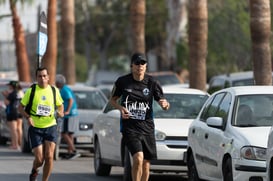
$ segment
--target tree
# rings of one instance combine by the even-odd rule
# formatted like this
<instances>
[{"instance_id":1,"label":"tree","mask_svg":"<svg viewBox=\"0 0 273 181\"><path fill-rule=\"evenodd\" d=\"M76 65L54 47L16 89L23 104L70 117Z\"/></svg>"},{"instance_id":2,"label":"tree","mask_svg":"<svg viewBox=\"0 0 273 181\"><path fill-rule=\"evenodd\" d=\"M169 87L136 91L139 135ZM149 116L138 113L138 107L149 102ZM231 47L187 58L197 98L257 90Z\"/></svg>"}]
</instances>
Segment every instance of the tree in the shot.
<instances>
[{"instance_id":1,"label":"tree","mask_svg":"<svg viewBox=\"0 0 273 181\"><path fill-rule=\"evenodd\" d=\"M166 44L167 58L169 66L167 67L171 67L174 71L174 67L177 65L176 47L179 42L182 38L185 39L187 35L186 32L186 26L188 22L187 4L187 0L166 0L166 3L168 6L169 21L167 23L167 37Z\"/></svg>"},{"instance_id":2,"label":"tree","mask_svg":"<svg viewBox=\"0 0 273 181\"><path fill-rule=\"evenodd\" d=\"M207 45L207 37L208 31L207 20L208 16L207 7L207 0L189 0L189 30L188 28L189 34L189 51L190 67L189 65L190 71L190 86L191 88L195 88L206 91L206 67Z\"/></svg>"},{"instance_id":3,"label":"tree","mask_svg":"<svg viewBox=\"0 0 273 181\"><path fill-rule=\"evenodd\" d=\"M9 0L11 13L12 15L13 28L14 32L14 37L16 53L17 64L18 76L20 81L31 82L31 79L29 65L25 40L24 30L19 17L17 13L16 5L16 1L12 0Z\"/></svg>"},{"instance_id":4,"label":"tree","mask_svg":"<svg viewBox=\"0 0 273 181\"><path fill-rule=\"evenodd\" d=\"M145 19L146 11L145 0L131 0L130 3L130 13L131 29L132 44L133 49L132 47L133 52L138 52L145 53Z\"/></svg>"},{"instance_id":5,"label":"tree","mask_svg":"<svg viewBox=\"0 0 273 181\"><path fill-rule=\"evenodd\" d=\"M61 24L62 50L62 55L61 53L62 59L62 71L67 79L67 83L70 84L75 84L76 80L75 57L75 50L74 43L75 37L74 39L75 30L75 26L74 5L74 0L62 0L60 6L61 4Z\"/></svg>"},{"instance_id":6,"label":"tree","mask_svg":"<svg viewBox=\"0 0 273 181\"><path fill-rule=\"evenodd\" d=\"M250 24L252 44L252 53L253 65L254 75L255 81L257 85L272 85L271 62L270 42L271 28L271 22L270 1L268 0L250 0Z\"/></svg>"},{"instance_id":7,"label":"tree","mask_svg":"<svg viewBox=\"0 0 273 181\"><path fill-rule=\"evenodd\" d=\"M48 68L50 75L50 84L55 84L56 65L57 59L57 52L58 48L57 43L57 25L56 20L57 4L57 0L48 0L48 10L47 15L48 35L48 40L47 49L45 54L42 60L42 66L44 66Z\"/></svg>"}]
</instances>

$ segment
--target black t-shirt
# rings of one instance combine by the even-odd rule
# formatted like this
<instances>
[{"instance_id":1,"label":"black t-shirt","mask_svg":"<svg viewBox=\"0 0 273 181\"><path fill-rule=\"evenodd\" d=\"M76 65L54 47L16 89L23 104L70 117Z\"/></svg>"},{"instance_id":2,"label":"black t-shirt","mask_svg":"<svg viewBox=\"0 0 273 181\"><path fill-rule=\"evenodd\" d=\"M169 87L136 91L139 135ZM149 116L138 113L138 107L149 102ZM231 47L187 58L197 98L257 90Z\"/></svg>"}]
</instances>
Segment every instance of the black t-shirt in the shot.
<instances>
[{"instance_id":1,"label":"black t-shirt","mask_svg":"<svg viewBox=\"0 0 273 181\"><path fill-rule=\"evenodd\" d=\"M153 110L153 100L157 101L164 98L163 92L161 87L158 82L154 80L152 76L145 74L143 81L137 81L133 79L133 75L131 73L116 79L115 86L113 90L113 96L121 97L121 105L127 108L130 113L130 119L121 120L121 132L124 134L138 133L143 134L154 134Z\"/></svg>"}]
</instances>

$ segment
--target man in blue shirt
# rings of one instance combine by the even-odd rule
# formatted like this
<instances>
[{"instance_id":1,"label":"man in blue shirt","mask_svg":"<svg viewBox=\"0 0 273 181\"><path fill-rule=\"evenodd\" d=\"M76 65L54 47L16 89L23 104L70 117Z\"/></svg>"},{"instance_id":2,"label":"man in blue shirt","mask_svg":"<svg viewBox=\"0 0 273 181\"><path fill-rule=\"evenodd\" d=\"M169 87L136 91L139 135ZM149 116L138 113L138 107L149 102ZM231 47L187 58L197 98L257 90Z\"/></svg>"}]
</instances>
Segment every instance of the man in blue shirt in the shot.
<instances>
[{"instance_id":1,"label":"man in blue shirt","mask_svg":"<svg viewBox=\"0 0 273 181\"><path fill-rule=\"evenodd\" d=\"M78 122L78 116L77 118L78 112L77 105L75 96L73 92L66 84L66 80L64 76L60 74L59 74L57 75L56 76L56 85L60 90L61 97L63 98L64 104L64 115L63 122L62 137L66 142L68 146L68 159L73 159L80 156L80 155L76 150L74 144L74 139L73 135L76 128L77 130Z\"/></svg>"}]
</instances>

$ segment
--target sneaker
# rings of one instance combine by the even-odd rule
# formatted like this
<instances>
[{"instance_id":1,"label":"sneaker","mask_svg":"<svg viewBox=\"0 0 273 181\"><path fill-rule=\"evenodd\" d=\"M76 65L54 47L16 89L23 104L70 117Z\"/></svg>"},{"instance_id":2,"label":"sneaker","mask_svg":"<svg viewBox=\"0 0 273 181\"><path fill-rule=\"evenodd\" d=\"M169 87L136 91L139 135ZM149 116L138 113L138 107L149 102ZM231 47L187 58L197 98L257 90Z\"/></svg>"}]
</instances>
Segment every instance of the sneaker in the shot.
<instances>
[{"instance_id":1,"label":"sneaker","mask_svg":"<svg viewBox=\"0 0 273 181\"><path fill-rule=\"evenodd\" d=\"M75 153L71 153L68 158L70 160L77 158L81 156L81 154L77 152L73 152Z\"/></svg>"},{"instance_id":2,"label":"sneaker","mask_svg":"<svg viewBox=\"0 0 273 181\"><path fill-rule=\"evenodd\" d=\"M29 181L37 181L38 171L39 170L35 170L33 168L29 177Z\"/></svg>"}]
</instances>

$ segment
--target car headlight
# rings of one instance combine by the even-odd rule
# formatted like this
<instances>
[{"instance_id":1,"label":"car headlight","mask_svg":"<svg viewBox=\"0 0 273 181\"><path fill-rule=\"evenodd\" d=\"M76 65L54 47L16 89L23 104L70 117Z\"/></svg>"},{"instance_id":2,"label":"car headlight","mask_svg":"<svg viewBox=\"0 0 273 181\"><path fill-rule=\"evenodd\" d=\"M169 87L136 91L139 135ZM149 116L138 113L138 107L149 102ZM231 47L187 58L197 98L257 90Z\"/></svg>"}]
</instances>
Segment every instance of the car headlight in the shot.
<instances>
[{"instance_id":1,"label":"car headlight","mask_svg":"<svg viewBox=\"0 0 273 181\"><path fill-rule=\"evenodd\" d=\"M93 128L93 124L87 123L80 123L79 126L79 130L89 130Z\"/></svg>"},{"instance_id":2,"label":"car headlight","mask_svg":"<svg viewBox=\"0 0 273 181\"><path fill-rule=\"evenodd\" d=\"M156 141L161 141L165 140L166 136L166 134L160 131L156 130L155 131L155 137Z\"/></svg>"},{"instance_id":3,"label":"car headlight","mask_svg":"<svg viewBox=\"0 0 273 181\"><path fill-rule=\"evenodd\" d=\"M241 156L246 159L254 160L258 160L265 161L266 159L266 148L256 147L248 146L246 146L241 149Z\"/></svg>"}]
</instances>

